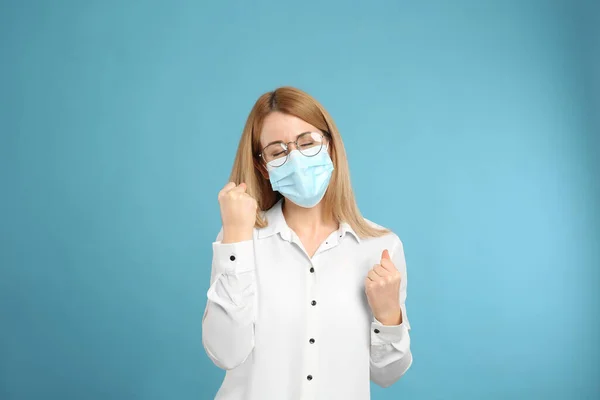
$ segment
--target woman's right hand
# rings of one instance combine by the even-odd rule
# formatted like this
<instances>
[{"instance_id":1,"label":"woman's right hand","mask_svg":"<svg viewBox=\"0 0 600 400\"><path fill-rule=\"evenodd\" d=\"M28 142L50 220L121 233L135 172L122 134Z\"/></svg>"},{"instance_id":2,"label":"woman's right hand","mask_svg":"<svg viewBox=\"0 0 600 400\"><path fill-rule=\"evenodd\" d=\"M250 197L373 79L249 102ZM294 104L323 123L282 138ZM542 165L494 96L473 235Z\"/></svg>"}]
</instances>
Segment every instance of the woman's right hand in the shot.
<instances>
[{"instance_id":1,"label":"woman's right hand","mask_svg":"<svg viewBox=\"0 0 600 400\"><path fill-rule=\"evenodd\" d=\"M257 202L253 197L246 193L246 184L242 183L238 186L233 182L228 182L219 193L218 198L220 206L223 229L223 238L222 243L233 243L253 239L253 229L255 224L257 212Z\"/></svg>"}]
</instances>

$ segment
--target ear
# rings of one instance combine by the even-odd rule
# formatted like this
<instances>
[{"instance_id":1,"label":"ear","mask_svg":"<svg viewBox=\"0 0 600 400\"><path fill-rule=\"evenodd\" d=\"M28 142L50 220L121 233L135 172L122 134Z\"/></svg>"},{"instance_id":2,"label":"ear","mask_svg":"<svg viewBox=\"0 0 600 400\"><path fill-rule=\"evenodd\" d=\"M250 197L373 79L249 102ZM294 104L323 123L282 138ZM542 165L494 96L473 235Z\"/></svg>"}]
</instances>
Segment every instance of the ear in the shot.
<instances>
[{"instance_id":1,"label":"ear","mask_svg":"<svg viewBox=\"0 0 600 400\"><path fill-rule=\"evenodd\" d=\"M259 170L261 174L265 180L269 180L269 176L268 171L267 172L265 167L261 165L261 168Z\"/></svg>"},{"instance_id":2,"label":"ear","mask_svg":"<svg viewBox=\"0 0 600 400\"><path fill-rule=\"evenodd\" d=\"M330 157L332 157L332 141L330 135L326 136L326 140L327 150Z\"/></svg>"},{"instance_id":3,"label":"ear","mask_svg":"<svg viewBox=\"0 0 600 400\"><path fill-rule=\"evenodd\" d=\"M260 172L264 179L269 180L269 175L267 170L261 158L258 157L254 157L253 160L254 165L256 169Z\"/></svg>"}]
</instances>

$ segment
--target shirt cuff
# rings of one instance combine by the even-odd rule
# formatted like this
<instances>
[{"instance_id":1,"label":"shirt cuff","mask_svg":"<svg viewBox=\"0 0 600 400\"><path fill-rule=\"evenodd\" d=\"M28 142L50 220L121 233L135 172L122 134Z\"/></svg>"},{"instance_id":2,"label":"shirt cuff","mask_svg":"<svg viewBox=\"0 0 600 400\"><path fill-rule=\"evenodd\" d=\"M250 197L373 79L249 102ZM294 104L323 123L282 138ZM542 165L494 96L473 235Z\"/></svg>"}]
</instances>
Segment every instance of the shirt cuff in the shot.
<instances>
[{"instance_id":1,"label":"shirt cuff","mask_svg":"<svg viewBox=\"0 0 600 400\"><path fill-rule=\"evenodd\" d=\"M376 345L383 345L390 344L396 347L408 336L408 326L404 323L397 325L384 325L374 317L371 326L371 344Z\"/></svg>"},{"instance_id":2,"label":"shirt cuff","mask_svg":"<svg viewBox=\"0 0 600 400\"><path fill-rule=\"evenodd\" d=\"M213 261L218 273L233 274L251 271L254 270L254 249L253 240L247 240L245 241L225 244L220 241L213 242Z\"/></svg>"}]
</instances>

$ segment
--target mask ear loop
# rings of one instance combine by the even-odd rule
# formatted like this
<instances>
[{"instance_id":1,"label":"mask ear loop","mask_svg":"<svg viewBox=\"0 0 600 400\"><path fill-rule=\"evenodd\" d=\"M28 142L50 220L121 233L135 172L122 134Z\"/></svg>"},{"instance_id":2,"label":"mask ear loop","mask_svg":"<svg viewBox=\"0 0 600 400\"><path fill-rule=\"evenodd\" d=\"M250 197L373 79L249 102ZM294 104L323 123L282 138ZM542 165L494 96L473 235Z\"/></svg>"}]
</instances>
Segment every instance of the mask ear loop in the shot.
<instances>
[{"instance_id":1,"label":"mask ear loop","mask_svg":"<svg viewBox=\"0 0 600 400\"><path fill-rule=\"evenodd\" d=\"M325 151L328 151L330 146L330 140L328 136L324 136L326 139L326 143L324 145Z\"/></svg>"}]
</instances>

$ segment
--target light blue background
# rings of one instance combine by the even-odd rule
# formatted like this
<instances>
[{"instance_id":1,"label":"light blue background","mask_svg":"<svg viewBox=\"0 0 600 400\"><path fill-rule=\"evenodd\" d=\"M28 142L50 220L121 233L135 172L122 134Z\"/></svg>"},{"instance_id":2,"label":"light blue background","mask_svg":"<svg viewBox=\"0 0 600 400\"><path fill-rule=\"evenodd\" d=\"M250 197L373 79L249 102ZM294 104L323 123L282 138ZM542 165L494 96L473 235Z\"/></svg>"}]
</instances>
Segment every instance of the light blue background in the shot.
<instances>
[{"instance_id":1,"label":"light blue background","mask_svg":"<svg viewBox=\"0 0 600 400\"><path fill-rule=\"evenodd\" d=\"M411 315L414 365L403 379L388 390L373 386L373 399L597 399L600 395L600 177L600 9L597 1L433 1L317 2L85 1L2 1L0 7L0 206L0 399L213 399L224 373L212 365L201 346L201 321L209 279L212 242L220 226L216 193L227 180L240 133L252 104L259 95L280 85L296 85L317 97L333 115L344 138L359 206L366 217L395 230L405 243L409 272L408 308Z\"/></svg>"}]
</instances>

